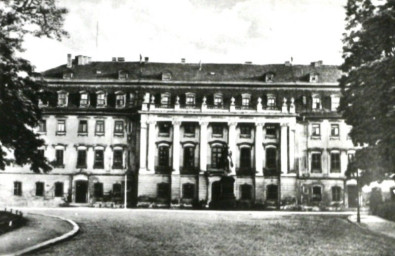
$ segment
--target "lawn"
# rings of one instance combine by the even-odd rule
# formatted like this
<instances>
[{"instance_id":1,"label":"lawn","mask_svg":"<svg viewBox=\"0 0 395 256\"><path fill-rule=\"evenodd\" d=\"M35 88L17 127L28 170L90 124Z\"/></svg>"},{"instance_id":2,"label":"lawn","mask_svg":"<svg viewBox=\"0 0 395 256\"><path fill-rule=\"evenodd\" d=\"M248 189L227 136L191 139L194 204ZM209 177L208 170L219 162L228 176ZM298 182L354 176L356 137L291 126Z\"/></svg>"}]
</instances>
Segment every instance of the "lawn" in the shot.
<instances>
[{"instance_id":1,"label":"lawn","mask_svg":"<svg viewBox=\"0 0 395 256\"><path fill-rule=\"evenodd\" d=\"M280 215L260 213L233 212L212 212L148 211L134 210L122 211L91 210L79 212L65 211L54 213L75 219L81 226L81 233L71 240L40 252L39 255L392 255L395 250L394 240L376 235L358 227L339 216Z\"/></svg>"}]
</instances>

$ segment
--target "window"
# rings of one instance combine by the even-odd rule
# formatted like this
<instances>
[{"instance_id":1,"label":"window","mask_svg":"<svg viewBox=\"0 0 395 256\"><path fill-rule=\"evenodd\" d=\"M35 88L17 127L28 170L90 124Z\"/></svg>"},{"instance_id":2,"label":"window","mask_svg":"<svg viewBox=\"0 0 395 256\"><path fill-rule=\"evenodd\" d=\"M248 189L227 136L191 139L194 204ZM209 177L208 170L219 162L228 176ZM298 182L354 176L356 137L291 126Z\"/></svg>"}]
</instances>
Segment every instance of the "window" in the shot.
<instances>
[{"instance_id":1,"label":"window","mask_svg":"<svg viewBox=\"0 0 395 256\"><path fill-rule=\"evenodd\" d=\"M331 153L331 172L337 173L340 172L340 154L338 153Z\"/></svg>"},{"instance_id":2,"label":"window","mask_svg":"<svg viewBox=\"0 0 395 256\"><path fill-rule=\"evenodd\" d=\"M269 137L275 137L276 135L276 126L274 125L269 124L265 126L266 130L266 136Z\"/></svg>"},{"instance_id":3,"label":"window","mask_svg":"<svg viewBox=\"0 0 395 256\"><path fill-rule=\"evenodd\" d=\"M267 186L267 200L277 200L278 198L278 186L273 184L271 184Z\"/></svg>"},{"instance_id":4,"label":"window","mask_svg":"<svg viewBox=\"0 0 395 256\"><path fill-rule=\"evenodd\" d=\"M117 94L116 97L116 107L121 108L119 107L124 107L125 105L125 95L123 94Z\"/></svg>"},{"instance_id":5,"label":"window","mask_svg":"<svg viewBox=\"0 0 395 256\"><path fill-rule=\"evenodd\" d=\"M322 199L321 191L321 187L319 186L314 186L312 189L312 201L315 202L320 202Z\"/></svg>"},{"instance_id":6,"label":"window","mask_svg":"<svg viewBox=\"0 0 395 256\"><path fill-rule=\"evenodd\" d=\"M41 133L45 133L47 131L46 126L46 120L41 120L39 123L39 132Z\"/></svg>"},{"instance_id":7,"label":"window","mask_svg":"<svg viewBox=\"0 0 395 256\"><path fill-rule=\"evenodd\" d=\"M105 131L105 125L103 120L97 120L96 123L95 131L95 135L104 135Z\"/></svg>"},{"instance_id":8,"label":"window","mask_svg":"<svg viewBox=\"0 0 395 256\"><path fill-rule=\"evenodd\" d=\"M339 137L339 124L331 124L331 136L334 137Z\"/></svg>"},{"instance_id":9,"label":"window","mask_svg":"<svg viewBox=\"0 0 395 256\"><path fill-rule=\"evenodd\" d=\"M123 135L124 131L124 122L122 121L115 121L114 132L114 134L119 135Z\"/></svg>"},{"instance_id":10,"label":"window","mask_svg":"<svg viewBox=\"0 0 395 256\"><path fill-rule=\"evenodd\" d=\"M64 165L64 150L62 149L57 149L56 152L56 156L55 163L56 167L63 167Z\"/></svg>"},{"instance_id":11,"label":"window","mask_svg":"<svg viewBox=\"0 0 395 256\"><path fill-rule=\"evenodd\" d=\"M243 138L251 138L251 126L247 125L240 125L240 137Z\"/></svg>"},{"instance_id":12,"label":"window","mask_svg":"<svg viewBox=\"0 0 395 256\"><path fill-rule=\"evenodd\" d=\"M312 136L314 136L319 137L320 135L320 124L313 124L312 127Z\"/></svg>"},{"instance_id":13,"label":"window","mask_svg":"<svg viewBox=\"0 0 395 256\"><path fill-rule=\"evenodd\" d=\"M56 134L59 135L64 135L66 132L66 121L64 120L58 120L57 125L57 130Z\"/></svg>"},{"instance_id":14,"label":"window","mask_svg":"<svg viewBox=\"0 0 395 256\"><path fill-rule=\"evenodd\" d=\"M195 105L195 94L191 93L187 93L186 96L186 105Z\"/></svg>"},{"instance_id":15,"label":"window","mask_svg":"<svg viewBox=\"0 0 395 256\"><path fill-rule=\"evenodd\" d=\"M77 159L77 168L86 168L86 150L78 150Z\"/></svg>"},{"instance_id":16,"label":"window","mask_svg":"<svg viewBox=\"0 0 395 256\"><path fill-rule=\"evenodd\" d=\"M340 101L340 97L336 96L334 96L333 98L332 96L331 105L331 110L333 111L337 111L338 106L339 108Z\"/></svg>"},{"instance_id":17,"label":"window","mask_svg":"<svg viewBox=\"0 0 395 256\"><path fill-rule=\"evenodd\" d=\"M158 150L159 150L159 154L158 165L161 167L168 167L169 165L169 147L167 146L160 146Z\"/></svg>"},{"instance_id":18,"label":"window","mask_svg":"<svg viewBox=\"0 0 395 256\"><path fill-rule=\"evenodd\" d=\"M317 96L313 96L312 102L313 106L312 104L312 109L315 110L321 109L321 99Z\"/></svg>"},{"instance_id":19,"label":"window","mask_svg":"<svg viewBox=\"0 0 395 256\"><path fill-rule=\"evenodd\" d=\"M161 105L168 106L170 103L170 94L168 93L164 93L162 94L161 95Z\"/></svg>"},{"instance_id":20,"label":"window","mask_svg":"<svg viewBox=\"0 0 395 256\"><path fill-rule=\"evenodd\" d=\"M321 171L321 153L313 153L312 156L312 161L311 165L312 167L312 172L320 173Z\"/></svg>"},{"instance_id":21,"label":"window","mask_svg":"<svg viewBox=\"0 0 395 256\"><path fill-rule=\"evenodd\" d=\"M212 168L223 168L223 162L224 152L224 148L221 146L213 146L211 150L211 162Z\"/></svg>"},{"instance_id":22,"label":"window","mask_svg":"<svg viewBox=\"0 0 395 256\"><path fill-rule=\"evenodd\" d=\"M314 73L313 73L309 75L309 81L312 82L318 82L318 74Z\"/></svg>"},{"instance_id":23,"label":"window","mask_svg":"<svg viewBox=\"0 0 395 256\"><path fill-rule=\"evenodd\" d=\"M99 169L103 169L104 167L104 151L102 150L95 150L94 167L94 168Z\"/></svg>"},{"instance_id":24,"label":"window","mask_svg":"<svg viewBox=\"0 0 395 256\"><path fill-rule=\"evenodd\" d=\"M251 149L249 148L241 148L240 153L240 169L250 168L251 166Z\"/></svg>"},{"instance_id":25,"label":"window","mask_svg":"<svg viewBox=\"0 0 395 256\"><path fill-rule=\"evenodd\" d=\"M250 106L250 102L251 96L250 94L242 94L242 108L248 108Z\"/></svg>"},{"instance_id":26,"label":"window","mask_svg":"<svg viewBox=\"0 0 395 256\"><path fill-rule=\"evenodd\" d=\"M274 95L269 94L268 96L267 94L267 105L268 109L274 109L276 106L276 99Z\"/></svg>"},{"instance_id":27,"label":"window","mask_svg":"<svg viewBox=\"0 0 395 256\"><path fill-rule=\"evenodd\" d=\"M353 153L348 153L348 162L350 163L354 162L355 158L354 160L355 157L355 154Z\"/></svg>"},{"instance_id":28,"label":"window","mask_svg":"<svg viewBox=\"0 0 395 256\"><path fill-rule=\"evenodd\" d=\"M266 151L266 167L269 169L276 169L277 167L277 152L276 148L268 148Z\"/></svg>"},{"instance_id":29,"label":"window","mask_svg":"<svg viewBox=\"0 0 395 256\"><path fill-rule=\"evenodd\" d=\"M122 192L122 185L119 183L114 183L113 186L113 194L116 198L117 197L121 196Z\"/></svg>"},{"instance_id":30,"label":"window","mask_svg":"<svg viewBox=\"0 0 395 256\"><path fill-rule=\"evenodd\" d=\"M120 70L118 73L118 79L127 79L128 77L128 73L126 71Z\"/></svg>"},{"instance_id":31,"label":"window","mask_svg":"<svg viewBox=\"0 0 395 256\"><path fill-rule=\"evenodd\" d=\"M337 186L333 187L332 188L332 201L341 201L341 188Z\"/></svg>"},{"instance_id":32,"label":"window","mask_svg":"<svg viewBox=\"0 0 395 256\"><path fill-rule=\"evenodd\" d=\"M14 195L17 196L22 196L22 182L15 181L14 184Z\"/></svg>"},{"instance_id":33,"label":"window","mask_svg":"<svg viewBox=\"0 0 395 256\"><path fill-rule=\"evenodd\" d=\"M36 190L35 195L38 196L44 196L44 183L42 182L36 182Z\"/></svg>"},{"instance_id":34,"label":"window","mask_svg":"<svg viewBox=\"0 0 395 256\"><path fill-rule=\"evenodd\" d=\"M240 186L241 196L240 200L251 200L252 198L252 186L247 184L245 184Z\"/></svg>"},{"instance_id":35,"label":"window","mask_svg":"<svg viewBox=\"0 0 395 256\"><path fill-rule=\"evenodd\" d=\"M121 150L117 149L119 150L114 150L113 155L113 168L116 169L122 169L123 167L123 150Z\"/></svg>"},{"instance_id":36,"label":"window","mask_svg":"<svg viewBox=\"0 0 395 256\"><path fill-rule=\"evenodd\" d=\"M106 97L105 93L101 93L97 94L97 106L100 107L104 107L106 104Z\"/></svg>"},{"instance_id":37,"label":"window","mask_svg":"<svg viewBox=\"0 0 395 256\"><path fill-rule=\"evenodd\" d=\"M88 121L86 120L80 120L78 129L78 133L81 134L87 134L88 132Z\"/></svg>"},{"instance_id":38,"label":"window","mask_svg":"<svg viewBox=\"0 0 395 256\"><path fill-rule=\"evenodd\" d=\"M67 93L63 92L59 92L58 95L58 106L66 106L67 104Z\"/></svg>"},{"instance_id":39,"label":"window","mask_svg":"<svg viewBox=\"0 0 395 256\"><path fill-rule=\"evenodd\" d=\"M185 147L184 150L184 160L183 167L187 169L190 168L192 168L192 170L195 166L194 162L195 152L195 148L193 147Z\"/></svg>"},{"instance_id":40,"label":"window","mask_svg":"<svg viewBox=\"0 0 395 256\"><path fill-rule=\"evenodd\" d=\"M99 198L103 197L103 183L97 182L98 183L94 183L94 196L95 198Z\"/></svg>"},{"instance_id":41,"label":"window","mask_svg":"<svg viewBox=\"0 0 395 256\"><path fill-rule=\"evenodd\" d=\"M167 122L161 122L158 124L159 128L159 136L165 137L169 136L170 132L170 130L171 124Z\"/></svg>"},{"instance_id":42,"label":"window","mask_svg":"<svg viewBox=\"0 0 395 256\"><path fill-rule=\"evenodd\" d=\"M212 127L212 131L213 137L223 137L223 126L219 124L213 124Z\"/></svg>"},{"instance_id":43,"label":"window","mask_svg":"<svg viewBox=\"0 0 395 256\"><path fill-rule=\"evenodd\" d=\"M81 93L80 96L80 106L87 106L89 102L88 101L88 93Z\"/></svg>"},{"instance_id":44,"label":"window","mask_svg":"<svg viewBox=\"0 0 395 256\"><path fill-rule=\"evenodd\" d=\"M272 73L268 73L266 74L265 75L265 82L272 82L274 77L274 74Z\"/></svg>"},{"instance_id":45,"label":"window","mask_svg":"<svg viewBox=\"0 0 395 256\"><path fill-rule=\"evenodd\" d=\"M55 185L55 197L63 197L64 191L64 186L63 182L56 182Z\"/></svg>"},{"instance_id":46,"label":"window","mask_svg":"<svg viewBox=\"0 0 395 256\"><path fill-rule=\"evenodd\" d=\"M182 185L182 198L185 199L193 199L194 197L195 188L194 184L188 183Z\"/></svg>"},{"instance_id":47,"label":"window","mask_svg":"<svg viewBox=\"0 0 395 256\"><path fill-rule=\"evenodd\" d=\"M160 183L158 184L157 185L157 197L163 199L167 199L169 196L170 192L170 188L168 183Z\"/></svg>"},{"instance_id":48,"label":"window","mask_svg":"<svg viewBox=\"0 0 395 256\"><path fill-rule=\"evenodd\" d=\"M222 107L223 103L223 99L222 94L215 94L214 97L214 106L218 107Z\"/></svg>"},{"instance_id":49,"label":"window","mask_svg":"<svg viewBox=\"0 0 395 256\"><path fill-rule=\"evenodd\" d=\"M194 137L195 135L195 125L191 123L186 123L184 126L184 136L189 137Z\"/></svg>"}]
</instances>

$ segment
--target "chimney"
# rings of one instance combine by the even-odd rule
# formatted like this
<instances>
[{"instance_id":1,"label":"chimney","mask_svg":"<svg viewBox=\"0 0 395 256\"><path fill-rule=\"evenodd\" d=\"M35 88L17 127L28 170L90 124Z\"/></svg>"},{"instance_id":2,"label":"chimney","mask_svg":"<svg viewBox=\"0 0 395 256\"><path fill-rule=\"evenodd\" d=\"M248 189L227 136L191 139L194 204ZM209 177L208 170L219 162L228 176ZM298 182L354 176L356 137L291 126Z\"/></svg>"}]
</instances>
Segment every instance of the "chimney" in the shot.
<instances>
[{"instance_id":1,"label":"chimney","mask_svg":"<svg viewBox=\"0 0 395 256\"><path fill-rule=\"evenodd\" d=\"M291 66L291 62L289 61L285 61L284 65L287 66Z\"/></svg>"},{"instance_id":2,"label":"chimney","mask_svg":"<svg viewBox=\"0 0 395 256\"><path fill-rule=\"evenodd\" d=\"M67 54L67 68L71 68L72 66L72 55L71 54Z\"/></svg>"},{"instance_id":3,"label":"chimney","mask_svg":"<svg viewBox=\"0 0 395 256\"><path fill-rule=\"evenodd\" d=\"M112 62L116 62L117 61L116 57L112 57Z\"/></svg>"},{"instance_id":4,"label":"chimney","mask_svg":"<svg viewBox=\"0 0 395 256\"><path fill-rule=\"evenodd\" d=\"M323 61L321 60L314 62L311 63L311 66L315 67L319 67L323 65Z\"/></svg>"},{"instance_id":5,"label":"chimney","mask_svg":"<svg viewBox=\"0 0 395 256\"><path fill-rule=\"evenodd\" d=\"M147 63L149 62L149 57L145 57L144 59L146 64Z\"/></svg>"},{"instance_id":6,"label":"chimney","mask_svg":"<svg viewBox=\"0 0 395 256\"><path fill-rule=\"evenodd\" d=\"M252 61L245 61L245 64L250 65L252 64Z\"/></svg>"},{"instance_id":7,"label":"chimney","mask_svg":"<svg viewBox=\"0 0 395 256\"><path fill-rule=\"evenodd\" d=\"M125 60L125 58L123 57L119 57L117 58L118 62L124 62Z\"/></svg>"},{"instance_id":8,"label":"chimney","mask_svg":"<svg viewBox=\"0 0 395 256\"><path fill-rule=\"evenodd\" d=\"M186 61L186 59L185 58L181 58L181 63L185 63Z\"/></svg>"}]
</instances>

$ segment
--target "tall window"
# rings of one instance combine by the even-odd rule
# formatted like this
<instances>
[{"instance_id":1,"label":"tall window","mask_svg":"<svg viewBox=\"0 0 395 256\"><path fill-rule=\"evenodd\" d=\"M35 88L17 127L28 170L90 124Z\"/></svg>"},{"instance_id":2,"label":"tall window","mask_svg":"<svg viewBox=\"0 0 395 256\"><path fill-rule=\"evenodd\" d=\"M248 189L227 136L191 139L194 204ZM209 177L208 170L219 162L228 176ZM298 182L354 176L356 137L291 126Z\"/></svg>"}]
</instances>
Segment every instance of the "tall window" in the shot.
<instances>
[{"instance_id":1,"label":"tall window","mask_svg":"<svg viewBox=\"0 0 395 256\"><path fill-rule=\"evenodd\" d=\"M315 110L321 109L321 98L320 100L319 96L313 96L312 101L312 109Z\"/></svg>"},{"instance_id":2,"label":"tall window","mask_svg":"<svg viewBox=\"0 0 395 256\"><path fill-rule=\"evenodd\" d=\"M341 201L341 188L339 186L336 186L332 187L332 201Z\"/></svg>"},{"instance_id":3,"label":"tall window","mask_svg":"<svg viewBox=\"0 0 395 256\"><path fill-rule=\"evenodd\" d=\"M114 134L119 135L123 135L124 131L124 122L122 121L115 121L114 132Z\"/></svg>"},{"instance_id":4,"label":"tall window","mask_svg":"<svg viewBox=\"0 0 395 256\"><path fill-rule=\"evenodd\" d=\"M63 197L64 191L64 186L63 182L56 182L55 185L55 197Z\"/></svg>"},{"instance_id":5,"label":"tall window","mask_svg":"<svg viewBox=\"0 0 395 256\"><path fill-rule=\"evenodd\" d=\"M57 129L56 133L57 135L61 135L66 133L66 121L64 120L58 120L57 125Z\"/></svg>"},{"instance_id":6,"label":"tall window","mask_svg":"<svg viewBox=\"0 0 395 256\"><path fill-rule=\"evenodd\" d=\"M39 123L39 132L44 133L47 131L46 126L46 120L41 120Z\"/></svg>"},{"instance_id":7,"label":"tall window","mask_svg":"<svg viewBox=\"0 0 395 256\"><path fill-rule=\"evenodd\" d=\"M167 146L160 146L159 148L159 152L158 165L161 167L168 167L169 165L169 147Z\"/></svg>"},{"instance_id":8,"label":"tall window","mask_svg":"<svg viewBox=\"0 0 395 256\"><path fill-rule=\"evenodd\" d=\"M250 168L251 166L251 149L249 148L241 148L240 153L240 168Z\"/></svg>"},{"instance_id":9,"label":"tall window","mask_svg":"<svg viewBox=\"0 0 395 256\"><path fill-rule=\"evenodd\" d=\"M67 93L63 92L59 92L58 95L58 106L66 106L67 104Z\"/></svg>"},{"instance_id":10,"label":"tall window","mask_svg":"<svg viewBox=\"0 0 395 256\"><path fill-rule=\"evenodd\" d=\"M88 132L88 121L86 120L80 120L78 129L78 133L81 134L87 134Z\"/></svg>"},{"instance_id":11,"label":"tall window","mask_svg":"<svg viewBox=\"0 0 395 256\"><path fill-rule=\"evenodd\" d=\"M193 199L194 197L195 192L195 188L194 184L188 183L182 185L182 198L185 199Z\"/></svg>"},{"instance_id":12,"label":"tall window","mask_svg":"<svg viewBox=\"0 0 395 256\"><path fill-rule=\"evenodd\" d=\"M113 156L113 168L116 169L122 169L123 167L123 150L117 149L115 151L114 149Z\"/></svg>"},{"instance_id":13,"label":"tall window","mask_svg":"<svg viewBox=\"0 0 395 256\"><path fill-rule=\"evenodd\" d=\"M251 136L251 126L244 124L242 125L240 125L240 137L245 138L250 138Z\"/></svg>"},{"instance_id":14,"label":"tall window","mask_svg":"<svg viewBox=\"0 0 395 256\"><path fill-rule=\"evenodd\" d=\"M334 137L339 137L339 124L331 124L331 136Z\"/></svg>"},{"instance_id":15,"label":"tall window","mask_svg":"<svg viewBox=\"0 0 395 256\"><path fill-rule=\"evenodd\" d=\"M212 127L212 133L214 137L223 137L223 126L219 124L213 124Z\"/></svg>"},{"instance_id":16,"label":"tall window","mask_svg":"<svg viewBox=\"0 0 395 256\"><path fill-rule=\"evenodd\" d=\"M97 94L97 105L98 107L102 107L106 105L106 97L105 93L101 93Z\"/></svg>"},{"instance_id":17,"label":"tall window","mask_svg":"<svg viewBox=\"0 0 395 256\"><path fill-rule=\"evenodd\" d=\"M314 186L312 189L312 201L318 202L322 200L322 196L321 187L319 186Z\"/></svg>"},{"instance_id":18,"label":"tall window","mask_svg":"<svg viewBox=\"0 0 395 256\"><path fill-rule=\"evenodd\" d=\"M194 163L195 153L195 149L192 147L185 147L184 150L184 160L183 167L188 169L189 168L194 168L195 164Z\"/></svg>"},{"instance_id":19,"label":"tall window","mask_svg":"<svg viewBox=\"0 0 395 256\"><path fill-rule=\"evenodd\" d=\"M312 161L311 164L312 168L312 172L319 173L321 172L321 153L313 153L311 154L312 158L311 157Z\"/></svg>"},{"instance_id":20,"label":"tall window","mask_svg":"<svg viewBox=\"0 0 395 256\"><path fill-rule=\"evenodd\" d=\"M224 148L221 146L213 146L211 150L211 162L212 168L223 168L223 164Z\"/></svg>"},{"instance_id":21,"label":"tall window","mask_svg":"<svg viewBox=\"0 0 395 256\"><path fill-rule=\"evenodd\" d=\"M22 182L16 181L14 183L14 195L17 196L22 196Z\"/></svg>"},{"instance_id":22,"label":"tall window","mask_svg":"<svg viewBox=\"0 0 395 256\"><path fill-rule=\"evenodd\" d=\"M38 196L44 196L44 183L42 182L36 182L36 191L35 195Z\"/></svg>"},{"instance_id":23,"label":"tall window","mask_svg":"<svg viewBox=\"0 0 395 256\"><path fill-rule=\"evenodd\" d=\"M104 167L104 151L102 150L95 150L94 167L95 168L99 169L103 169Z\"/></svg>"},{"instance_id":24,"label":"tall window","mask_svg":"<svg viewBox=\"0 0 395 256\"><path fill-rule=\"evenodd\" d=\"M313 124L312 127L312 136L316 136L319 137L321 133L320 132L320 124Z\"/></svg>"},{"instance_id":25,"label":"tall window","mask_svg":"<svg viewBox=\"0 0 395 256\"><path fill-rule=\"evenodd\" d=\"M266 153L266 167L269 169L273 169L277 168L277 152L276 148L267 148Z\"/></svg>"},{"instance_id":26,"label":"tall window","mask_svg":"<svg viewBox=\"0 0 395 256\"><path fill-rule=\"evenodd\" d=\"M241 196L241 200L251 200L252 198L252 186L248 184L244 184L240 186Z\"/></svg>"},{"instance_id":27,"label":"tall window","mask_svg":"<svg viewBox=\"0 0 395 256\"><path fill-rule=\"evenodd\" d=\"M340 154L338 153L331 153L331 172L336 173L340 172Z\"/></svg>"},{"instance_id":28,"label":"tall window","mask_svg":"<svg viewBox=\"0 0 395 256\"><path fill-rule=\"evenodd\" d=\"M86 150L78 150L77 159L77 168L86 168Z\"/></svg>"},{"instance_id":29,"label":"tall window","mask_svg":"<svg viewBox=\"0 0 395 256\"><path fill-rule=\"evenodd\" d=\"M117 94L116 97L116 107L124 107L125 105L125 94Z\"/></svg>"},{"instance_id":30,"label":"tall window","mask_svg":"<svg viewBox=\"0 0 395 256\"><path fill-rule=\"evenodd\" d=\"M64 150L62 149L57 149L56 152L56 159L55 161L56 167L62 167L64 164Z\"/></svg>"},{"instance_id":31,"label":"tall window","mask_svg":"<svg viewBox=\"0 0 395 256\"><path fill-rule=\"evenodd\" d=\"M98 135L104 135L105 131L105 125L103 120L98 120L96 121L95 134Z\"/></svg>"},{"instance_id":32,"label":"tall window","mask_svg":"<svg viewBox=\"0 0 395 256\"><path fill-rule=\"evenodd\" d=\"M103 197L103 183L97 182L98 183L94 183L94 197L97 198Z\"/></svg>"}]
</instances>

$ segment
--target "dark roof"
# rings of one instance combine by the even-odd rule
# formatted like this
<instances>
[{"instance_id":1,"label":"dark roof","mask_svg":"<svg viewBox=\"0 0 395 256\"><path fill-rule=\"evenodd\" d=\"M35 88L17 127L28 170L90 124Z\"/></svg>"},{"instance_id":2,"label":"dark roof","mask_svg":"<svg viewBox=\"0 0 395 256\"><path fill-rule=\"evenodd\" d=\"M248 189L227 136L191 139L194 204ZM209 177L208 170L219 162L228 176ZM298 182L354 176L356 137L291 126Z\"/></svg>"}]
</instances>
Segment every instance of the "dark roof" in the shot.
<instances>
[{"instance_id":1,"label":"dark roof","mask_svg":"<svg viewBox=\"0 0 395 256\"><path fill-rule=\"evenodd\" d=\"M171 72L171 81L204 81L255 82L264 82L266 73L274 73L273 83L282 82L309 82L309 74L318 73L318 83L336 83L341 76L341 72L336 65L321 65L317 66L311 65L294 65L276 64L264 65L242 64L204 64L172 63L116 62L93 62L84 65L75 65L73 62L73 68L68 68L64 65L43 72L44 77L49 78L58 79L63 78L63 74L69 72L73 73L73 79L118 79L118 74L120 70L125 71L128 75L127 80L162 80L162 73L167 72Z\"/></svg>"}]
</instances>

